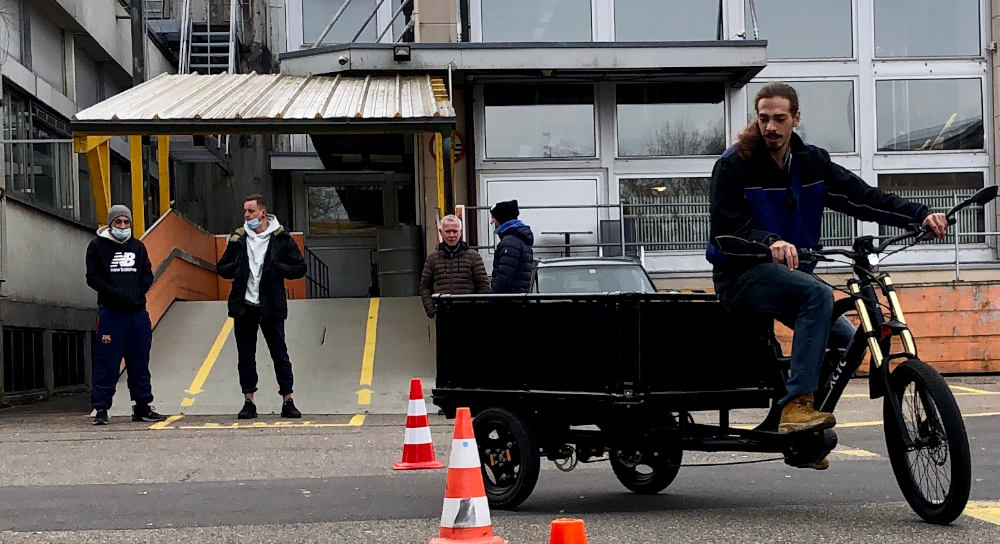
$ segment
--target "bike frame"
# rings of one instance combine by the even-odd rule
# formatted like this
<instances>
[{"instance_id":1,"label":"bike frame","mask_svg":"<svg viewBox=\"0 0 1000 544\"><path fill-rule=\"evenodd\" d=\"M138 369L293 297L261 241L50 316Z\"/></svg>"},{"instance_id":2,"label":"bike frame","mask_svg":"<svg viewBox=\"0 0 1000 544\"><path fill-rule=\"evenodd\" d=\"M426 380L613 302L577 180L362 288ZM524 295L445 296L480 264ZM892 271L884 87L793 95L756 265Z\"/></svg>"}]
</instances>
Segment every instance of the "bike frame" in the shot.
<instances>
[{"instance_id":1,"label":"bike frame","mask_svg":"<svg viewBox=\"0 0 1000 544\"><path fill-rule=\"evenodd\" d=\"M849 296L836 302L834 308L834 321L849 311L856 311L860 324L850 346L845 355L838 360L817 393L817 410L833 412L847 384L863 362L866 351L870 355L869 380L870 398L876 399L891 393L889 384L890 364L893 360L909 360L917 357L916 342L908 326L890 275L886 272L879 272L877 265L878 250L874 247L872 235L855 239L853 251L853 277L846 283ZM902 412L897 403L889 403L900 428L904 428ZM903 350L895 353L890 352L893 337L898 337ZM881 306L888 307L889 318L885 319ZM911 438L905 437L907 448L912 446ZM846 252L837 252L846 256Z\"/></svg>"}]
</instances>

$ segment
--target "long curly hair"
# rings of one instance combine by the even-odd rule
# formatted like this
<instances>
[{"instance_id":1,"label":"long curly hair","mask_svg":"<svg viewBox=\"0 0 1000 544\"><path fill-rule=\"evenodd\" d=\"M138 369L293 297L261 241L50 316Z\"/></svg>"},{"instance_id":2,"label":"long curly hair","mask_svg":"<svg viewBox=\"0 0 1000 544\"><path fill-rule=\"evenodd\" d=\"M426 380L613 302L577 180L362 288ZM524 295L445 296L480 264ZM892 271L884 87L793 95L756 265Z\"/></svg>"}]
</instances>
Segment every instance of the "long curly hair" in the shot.
<instances>
[{"instance_id":1,"label":"long curly hair","mask_svg":"<svg viewBox=\"0 0 1000 544\"><path fill-rule=\"evenodd\" d=\"M775 81L766 83L756 94L754 100L754 107L755 113L760 100L768 98L780 97L788 99L790 114L795 115L799 110L799 103L797 93L793 87L785 83ZM737 138L737 153L742 160L749 158L762 139L762 135L756 119L741 130Z\"/></svg>"}]
</instances>

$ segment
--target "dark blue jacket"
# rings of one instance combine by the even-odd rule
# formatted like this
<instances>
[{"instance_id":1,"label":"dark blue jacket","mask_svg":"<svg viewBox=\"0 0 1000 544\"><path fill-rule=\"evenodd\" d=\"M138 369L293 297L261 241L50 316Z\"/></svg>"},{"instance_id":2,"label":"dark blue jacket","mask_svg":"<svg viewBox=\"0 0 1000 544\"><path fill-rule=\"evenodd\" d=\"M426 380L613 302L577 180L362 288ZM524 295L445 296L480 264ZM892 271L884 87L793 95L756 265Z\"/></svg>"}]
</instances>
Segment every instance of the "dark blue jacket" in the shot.
<instances>
[{"instance_id":1,"label":"dark blue jacket","mask_svg":"<svg viewBox=\"0 0 1000 544\"><path fill-rule=\"evenodd\" d=\"M491 293L523 293L529 291L533 261L533 234L529 227L519 220L513 220L505 223L496 229L497 234L501 237L494 256L491 289Z\"/></svg>"},{"instance_id":2,"label":"dark blue jacket","mask_svg":"<svg viewBox=\"0 0 1000 544\"><path fill-rule=\"evenodd\" d=\"M760 262L732 255L731 245L725 243L724 237L737 237L743 240L768 245L777 240L784 240L798 247L813 247L819 244L824 206L863 220L899 227L922 222L929 212L926 206L908 201L871 186L845 168L832 162L827 151L804 142L793 132L790 143L791 152L784 168L780 168L768 152L762 139L746 159L738 154L738 144L728 148L716 163L712 173L710 219L710 238L706 255L713 264L713 277L717 293L721 293L742 274ZM811 272L813 264L801 264L799 270ZM720 248L720 237L726 249L724 253Z\"/></svg>"}]
</instances>

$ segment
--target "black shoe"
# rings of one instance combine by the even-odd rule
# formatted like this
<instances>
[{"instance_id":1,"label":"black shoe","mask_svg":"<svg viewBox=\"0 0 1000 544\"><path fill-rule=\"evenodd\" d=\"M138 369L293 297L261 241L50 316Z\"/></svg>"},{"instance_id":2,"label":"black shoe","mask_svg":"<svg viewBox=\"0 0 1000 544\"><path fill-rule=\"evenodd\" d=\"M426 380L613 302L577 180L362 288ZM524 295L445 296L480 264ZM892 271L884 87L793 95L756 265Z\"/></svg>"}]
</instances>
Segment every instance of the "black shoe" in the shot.
<instances>
[{"instance_id":1,"label":"black shoe","mask_svg":"<svg viewBox=\"0 0 1000 544\"><path fill-rule=\"evenodd\" d=\"M93 425L108 425L109 423L108 413L106 409L97 409L93 422Z\"/></svg>"},{"instance_id":2,"label":"black shoe","mask_svg":"<svg viewBox=\"0 0 1000 544\"><path fill-rule=\"evenodd\" d=\"M255 404L249 400L246 400L242 409L238 414L238 419L250 419L257 418L258 416Z\"/></svg>"},{"instance_id":3,"label":"black shoe","mask_svg":"<svg viewBox=\"0 0 1000 544\"><path fill-rule=\"evenodd\" d=\"M301 418L302 416L301 412L296 408L291 398L287 399L289 400L284 401L282 406L281 417L286 418Z\"/></svg>"},{"instance_id":4,"label":"black shoe","mask_svg":"<svg viewBox=\"0 0 1000 544\"><path fill-rule=\"evenodd\" d=\"M132 422L155 422L164 421L166 417L154 411L153 407L149 405L141 405L137 404L133 406Z\"/></svg>"}]
</instances>

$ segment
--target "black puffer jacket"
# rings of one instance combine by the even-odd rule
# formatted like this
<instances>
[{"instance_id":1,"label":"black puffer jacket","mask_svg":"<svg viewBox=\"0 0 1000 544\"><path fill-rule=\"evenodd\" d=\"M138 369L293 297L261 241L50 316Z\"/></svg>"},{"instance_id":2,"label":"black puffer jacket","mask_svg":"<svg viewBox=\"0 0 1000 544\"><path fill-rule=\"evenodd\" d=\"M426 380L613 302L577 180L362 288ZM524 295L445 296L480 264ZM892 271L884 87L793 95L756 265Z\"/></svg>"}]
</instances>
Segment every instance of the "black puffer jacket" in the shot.
<instances>
[{"instance_id":1,"label":"black puffer jacket","mask_svg":"<svg viewBox=\"0 0 1000 544\"><path fill-rule=\"evenodd\" d=\"M442 242L437 249L427 257L420 281L419 290L426 314L432 318L437 310L431 297L433 293L464 294L487 293L490 288L483 261L478 252L470 249L466 242L460 241L456 247L450 248Z\"/></svg>"},{"instance_id":2,"label":"black puffer jacket","mask_svg":"<svg viewBox=\"0 0 1000 544\"><path fill-rule=\"evenodd\" d=\"M501 238L494 256L491 289L491 293L523 293L529 291L533 261L533 251L532 247L534 240L533 234L530 228L519 220L515 220L505 223L497 228L497 233Z\"/></svg>"},{"instance_id":3,"label":"black puffer jacket","mask_svg":"<svg viewBox=\"0 0 1000 544\"><path fill-rule=\"evenodd\" d=\"M280 320L287 319L287 302L284 279L292 280L302 278L306 273L307 268L303 256L294 240L283 227L279 227L270 238L262 267L259 290L260 314L262 318ZM230 237L225 252L217 264L217 272L222 278L234 280L228 300L229 317L239 317L244 314L246 307L245 297L250 270L246 245L247 233L241 226Z\"/></svg>"}]
</instances>

